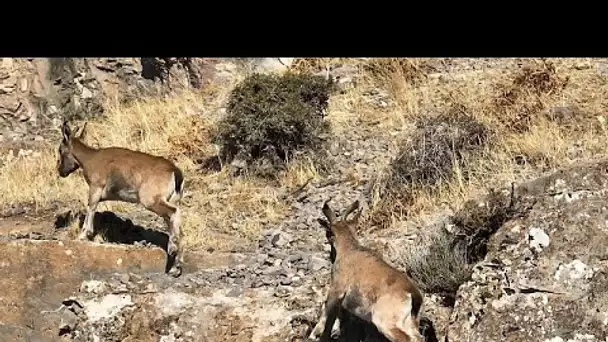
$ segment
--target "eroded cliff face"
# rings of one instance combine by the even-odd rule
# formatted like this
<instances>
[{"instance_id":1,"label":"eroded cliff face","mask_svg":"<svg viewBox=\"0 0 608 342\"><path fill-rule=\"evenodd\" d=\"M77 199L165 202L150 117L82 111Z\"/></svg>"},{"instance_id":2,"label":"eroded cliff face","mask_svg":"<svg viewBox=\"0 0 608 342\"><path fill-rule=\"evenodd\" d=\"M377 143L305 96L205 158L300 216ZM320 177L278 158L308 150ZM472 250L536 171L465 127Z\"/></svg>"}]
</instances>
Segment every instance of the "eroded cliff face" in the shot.
<instances>
[{"instance_id":1,"label":"eroded cliff face","mask_svg":"<svg viewBox=\"0 0 608 342\"><path fill-rule=\"evenodd\" d=\"M605 341L608 328L608 290L607 286L608 261L608 162L601 162L574 167L520 186L517 191L522 197L536 202L526 216L510 220L492 237L486 259L475 267L471 281L461 286L449 327L448 336L451 341Z\"/></svg>"},{"instance_id":2,"label":"eroded cliff face","mask_svg":"<svg viewBox=\"0 0 608 342\"><path fill-rule=\"evenodd\" d=\"M96 117L103 114L103 101L106 96L116 96L125 101L146 96L160 96L181 88L201 88L213 82L220 82L231 79L238 72L242 70L269 72L285 69L292 59L265 58L251 59L173 58L143 58L2 58L0 63L0 140L3 144L12 143L28 143L42 141L55 133L63 119Z\"/></svg>"}]
</instances>

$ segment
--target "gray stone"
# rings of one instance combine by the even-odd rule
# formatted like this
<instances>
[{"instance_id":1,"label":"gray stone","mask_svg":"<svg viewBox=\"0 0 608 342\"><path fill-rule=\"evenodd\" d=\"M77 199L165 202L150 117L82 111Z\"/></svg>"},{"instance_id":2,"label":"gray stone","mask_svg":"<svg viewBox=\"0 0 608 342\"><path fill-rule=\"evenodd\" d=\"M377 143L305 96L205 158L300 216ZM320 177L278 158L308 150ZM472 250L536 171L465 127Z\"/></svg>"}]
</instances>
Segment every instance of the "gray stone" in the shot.
<instances>
[{"instance_id":1,"label":"gray stone","mask_svg":"<svg viewBox=\"0 0 608 342\"><path fill-rule=\"evenodd\" d=\"M316 272L324 268L328 268L330 264L330 262L326 259L315 256L311 256L308 263L308 270L314 272Z\"/></svg>"},{"instance_id":2,"label":"gray stone","mask_svg":"<svg viewBox=\"0 0 608 342\"><path fill-rule=\"evenodd\" d=\"M535 227L530 229L529 234L529 245L534 251L539 252L543 249L549 246L550 242L549 236L541 229Z\"/></svg>"},{"instance_id":3,"label":"gray stone","mask_svg":"<svg viewBox=\"0 0 608 342\"><path fill-rule=\"evenodd\" d=\"M292 235L288 233L284 232L278 232L273 235L271 242L272 241L273 246L278 247L283 247L288 244L292 242L294 239Z\"/></svg>"}]
</instances>

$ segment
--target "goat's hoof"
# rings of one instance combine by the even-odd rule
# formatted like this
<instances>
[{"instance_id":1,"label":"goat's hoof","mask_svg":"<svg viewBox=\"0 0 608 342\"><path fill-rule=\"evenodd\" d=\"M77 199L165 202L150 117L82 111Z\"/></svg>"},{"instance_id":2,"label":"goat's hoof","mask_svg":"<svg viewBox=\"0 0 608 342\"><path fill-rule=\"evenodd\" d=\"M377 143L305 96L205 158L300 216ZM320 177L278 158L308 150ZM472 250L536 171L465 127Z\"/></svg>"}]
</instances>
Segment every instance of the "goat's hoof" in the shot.
<instances>
[{"instance_id":1,"label":"goat's hoof","mask_svg":"<svg viewBox=\"0 0 608 342\"><path fill-rule=\"evenodd\" d=\"M176 278L180 277L182 273L182 267L177 265L174 265L168 272L169 275Z\"/></svg>"},{"instance_id":2,"label":"goat's hoof","mask_svg":"<svg viewBox=\"0 0 608 342\"><path fill-rule=\"evenodd\" d=\"M86 232L88 231L83 231L78 235L77 239L81 241L91 241L93 237L93 234L91 233Z\"/></svg>"},{"instance_id":3,"label":"goat's hoof","mask_svg":"<svg viewBox=\"0 0 608 342\"><path fill-rule=\"evenodd\" d=\"M167 254L172 257L176 256L178 249L176 244L170 241L167 246Z\"/></svg>"},{"instance_id":4,"label":"goat's hoof","mask_svg":"<svg viewBox=\"0 0 608 342\"><path fill-rule=\"evenodd\" d=\"M317 341L320 334L319 333L318 329L315 327L310 333L307 338L307 341Z\"/></svg>"}]
</instances>

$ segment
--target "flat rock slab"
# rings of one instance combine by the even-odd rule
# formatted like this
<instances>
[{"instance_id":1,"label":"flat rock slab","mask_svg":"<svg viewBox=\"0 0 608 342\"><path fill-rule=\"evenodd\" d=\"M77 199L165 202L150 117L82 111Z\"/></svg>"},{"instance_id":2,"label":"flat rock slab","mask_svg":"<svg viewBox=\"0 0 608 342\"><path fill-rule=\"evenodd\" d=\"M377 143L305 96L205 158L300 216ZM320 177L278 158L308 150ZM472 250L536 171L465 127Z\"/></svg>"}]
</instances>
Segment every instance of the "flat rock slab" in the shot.
<instances>
[{"instance_id":1,"label":"flat rock slab","mask_svg":"<svg viewBox=\"0 0 608 342\"><path fill-rule=\"evenodd\" d=\"M56 312L61 302L72 295L84 280L100 279L114 273L157 273L161 276L165 276L166 255L161 248L138 248L130 246L74 241L38 240L15 240L0 243L0 252L2 256L0 263L0 310L0 341L47 341L58 340L58 330L62 317Z\"/></svg>"}]
</instances>

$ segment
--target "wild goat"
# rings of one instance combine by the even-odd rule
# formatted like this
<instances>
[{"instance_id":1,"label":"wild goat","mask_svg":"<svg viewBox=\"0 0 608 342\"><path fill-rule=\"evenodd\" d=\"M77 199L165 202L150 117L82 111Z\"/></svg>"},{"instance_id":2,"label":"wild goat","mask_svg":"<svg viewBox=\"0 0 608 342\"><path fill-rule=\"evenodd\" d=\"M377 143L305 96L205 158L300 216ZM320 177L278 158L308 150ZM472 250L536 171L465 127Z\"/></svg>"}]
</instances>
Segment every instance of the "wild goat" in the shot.
<instances>
[{"instance_id":1,"label":"wild goat","mask_svg":"<svg viewBox=\"0 0 608 342\"><path fill-rule=\"evenodd\" d=\"M177 278L181 275L183 259L183 252L181 247L180 210L177 204L182 197L184 179L182 171L171 162L164 158L119 147L95 148L89 146L83 142L86 126L86 122L77 134L73 134L66 120L62 127L63 138L60 144L57 167L60 177L65 178L80 168L89 187L87 210L82 229L78 237L81 240L92 240L94 234L93 219L98 203L105 201L119 201L131 203L140 203L147 209L162 217L168 226L169 238L167 248L167 255L174 258L174 262L168 273Z\"/></svg>"},{"instance_id":2,"label":"wild goat","mask_svg":"<svg viewBox=\"0 0 608 342\"><path fill-rule=\"evenodd\" d=\"M423 338L419 331L419 315L423 302L423 294L408 276L392 267L374 252L358 243L354 233L354 228L360 217L361 211L351 220L346 220L349 214L359 207L359 201L353 202L344 213L342 220L337 221L335 214L325 201L322 211L328 221L317 219L325 229L332 248L332 256L333 262L330 286L320 319L310 334L308 339L314 339L321 334L321 342L329 341L332 328L340 310L344 309L363 320L374 324L380 333L393 342L424 342Z\"/></svg>"}]
</instances>

